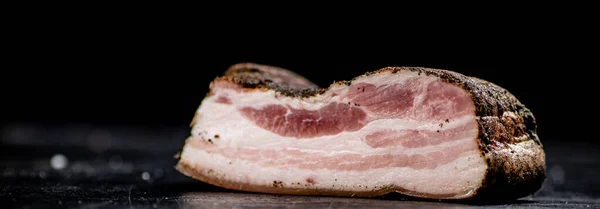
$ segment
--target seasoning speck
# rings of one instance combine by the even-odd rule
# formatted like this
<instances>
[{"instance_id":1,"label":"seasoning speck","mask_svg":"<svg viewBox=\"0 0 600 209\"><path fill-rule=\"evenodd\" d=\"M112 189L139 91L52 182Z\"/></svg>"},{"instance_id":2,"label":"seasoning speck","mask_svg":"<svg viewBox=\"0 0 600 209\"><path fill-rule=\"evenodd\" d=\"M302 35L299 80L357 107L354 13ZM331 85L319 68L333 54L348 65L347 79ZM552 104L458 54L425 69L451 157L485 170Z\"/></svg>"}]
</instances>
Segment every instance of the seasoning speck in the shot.
<instances>
[{"instance_id":1,"label":"seasoning speck","mask_svg":"<svg viewBox=\"0 0 600 209\"><path fill-rule=\"evenodd\" d=\"M282 181L273 181L273 186L276 187L283 187Z\"/></svg>"}]
</instances>

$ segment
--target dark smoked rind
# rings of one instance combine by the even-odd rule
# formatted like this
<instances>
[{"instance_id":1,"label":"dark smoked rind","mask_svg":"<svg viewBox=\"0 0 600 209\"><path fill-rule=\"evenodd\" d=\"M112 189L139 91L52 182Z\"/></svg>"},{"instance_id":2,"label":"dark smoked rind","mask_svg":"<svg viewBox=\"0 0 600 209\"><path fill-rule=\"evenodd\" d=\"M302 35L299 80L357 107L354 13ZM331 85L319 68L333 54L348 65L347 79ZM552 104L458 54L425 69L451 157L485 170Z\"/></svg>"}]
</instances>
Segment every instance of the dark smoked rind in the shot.
<instances>
[{"instance_id":1,"label":"dark smoked rind","mask_svg":"<svg viewBox=\"0 0 600 209\"><path fill-rule=\"evenodd\" d=\"M427 75L439 77L449 83L460 87L470 92L474 102L479 130L479 146L488 165L485 178L480 189L476 193L474 198L481 199L490 199L498 201L511 200L530 195L539 190L546 177L545 155L542 144L537 135L537 127L535 119L531 111L522 104L516 97L506 90L492 83L476 78L470 77L451 71L423 68L400 68L392 67L382 69L383 71L390 70L394 71L407 70L421 72ZM524 149L534 154L527 154L517 149Z\"/></svg>"},{"instance_id":2,"label":"dark smoked rind","mask_svg":"<svg viewBox=\"0 0 600 209\"><path fill-rule=\"evenodd\" d=\"M309 97L323 93L326 89L319 88L319 87L301 76L291 71L284 69L271 66L261 65L250 63L241 63L232 66L226 71L221 79L230 79L235 83L240 85L245 88L250 88L259 89L263 88L275 90L285 96L296 97Z\"/></svg>"},{"instance_id":3,"label":"dark smoked rind","mask_svg":"<svg viewBox=\"0 0 600 209\"><path fill-rule=\"evenodd\" d=\"M512 200L532 194L539 190L546 177L545 155L542 144L537 135L537 127L535 119L531 111L522 104L516 97L506 90L490 82L451 71L437 69L414 67L388 67L375 71L366 73L356 78L386 72L397 73L401 71L410 71L425 75L438 77L446 82L460 87L469 92L474 102L479 131L479 147L488 166L482 185L473 195L472 199L492 200L497 201ZM232 66L221 79L227 79L246 88L267 89L274 90L285 96L300 97L311 97L325 92L327 88L319 88L302 77L290 71L274 67L249 63L245 63ZM350 85L354 79L350 81L340 81L331 85ZM271 73L270 69L282 70L283 74L275 75ZM281 82L273 82L274 78Z\"/></svg>"}]
</instances>

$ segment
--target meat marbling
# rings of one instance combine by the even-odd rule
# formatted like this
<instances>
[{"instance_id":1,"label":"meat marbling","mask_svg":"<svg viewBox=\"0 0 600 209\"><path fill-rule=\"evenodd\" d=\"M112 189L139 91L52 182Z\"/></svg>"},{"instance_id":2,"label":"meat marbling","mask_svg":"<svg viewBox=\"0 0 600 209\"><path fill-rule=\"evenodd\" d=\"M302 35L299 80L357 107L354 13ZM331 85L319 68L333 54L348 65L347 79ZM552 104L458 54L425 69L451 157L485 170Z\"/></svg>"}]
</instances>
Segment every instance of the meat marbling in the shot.
<instances>
[{"instance_id":1,"label":"meat marbling","mask_svg":"<svg viewBox=\"0 0 600 209\"><path fill-rule=\"evenodd\" d=\"M203 100L191 124L191 135L187 138L176 167L182 173L195 179L221 187L244 191L283 194L352 196L375 196L396 192L411 196L434 199L461 199L474 198L515 199L535 193L545 179L545 153L536 133L536 123L531 111L506 90L490 82L445 70L414 67L388 67L359 76L350 81L335 82L327 88L321 88L293 72L281 68L242 62L233 66L210 84L210 91Z\"/></svg>"}]
</instances>

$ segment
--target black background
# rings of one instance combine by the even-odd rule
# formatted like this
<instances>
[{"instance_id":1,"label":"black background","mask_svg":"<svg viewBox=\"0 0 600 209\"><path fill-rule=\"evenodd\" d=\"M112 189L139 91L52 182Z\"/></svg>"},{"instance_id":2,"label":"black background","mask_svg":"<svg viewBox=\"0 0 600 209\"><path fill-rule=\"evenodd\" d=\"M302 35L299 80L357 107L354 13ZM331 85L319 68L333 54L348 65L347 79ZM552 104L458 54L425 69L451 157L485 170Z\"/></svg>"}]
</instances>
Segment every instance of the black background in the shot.
<instances>
[{"instance_id":1,"label":"black background","mask_svg":"<svg viewBox=\"0 0 600 209\"><path fill-rule=\"evenodd\" d=\"M489 22L460 27L443 23L432 26L425 25L415 29L399 25L386 25L382 28L358 28L350 23L290 26L283 24L267 27L242 19L221 23L202 22L150 21L120 20L52 21L37 19L29 24L23 24L12 30L5 56L6 64L2 74L4 97L3 120L8 123L61 124L97 124L161 126L187 126L208 89L209 82L235 63L248 62L278 66L298 72L324 88L336 80L347 80L366 72L389 66L416 66L447 69L493 82L507 89L532 110L539 124L539 134L542 140L596 140L584 135L594 127L593 123L579 122L595 113L595 68L588 64L594 56L593 42L587 30L558 19L539 21Z\"/></svg>"},{"instance_id":2,"label":"black background","mask_svg":"<svg viewBox=\"0 0 600 209\"><path fill-rule=\"evenodd\" d=\"M173 208L182 202L205 201L202 191L209 195L220 190L185 177L173 169L176 160L171 157L183 146L193 115L208 90L209 82L235 63L251 62L282 67L299 73L324 88L334 81L347 80L364 73L388 66L414 66L447 69L493 82L507 89L531 110L537 119L538 133L547 155L548 179L531 202L522 202L522 208L532 205L563 208L596 206L600 192L597 129L597 72L598 48L593 13L561 5L552 9L546 5L507 5L511 8L483 7L463 12L447 7L444 14L434 10L419 11L391 5L387 10L351 9L340 6L327 8L322 5L303 8L298 5L264 11L230 5L223 11L210 6L150 9L140 5L134 8L117 7L93 12L88 6L66 12L42 8L45 12L7 14L2 29L0 81L0 119L2 123L0 146L1 191L0 200L16 205L66 204L71 205L94 204L148 205L167 203ZM48 163L55 153L64 153L71 162L66 170L54 170ZM110 161L120 155L124 164L133 166L128 172L110 169ZM96 173L90 177L74 165L89 165ZM218 200L228 201L236 194L215 193ZM141 180L142 172L152 172L152 181ZM241 203L260 197L250 196ZM180 196L189 192L197 195ZM281 204L290 204L285 198ZM315 199L305 199L310 204Z\"/></svg>"}]
</instances>

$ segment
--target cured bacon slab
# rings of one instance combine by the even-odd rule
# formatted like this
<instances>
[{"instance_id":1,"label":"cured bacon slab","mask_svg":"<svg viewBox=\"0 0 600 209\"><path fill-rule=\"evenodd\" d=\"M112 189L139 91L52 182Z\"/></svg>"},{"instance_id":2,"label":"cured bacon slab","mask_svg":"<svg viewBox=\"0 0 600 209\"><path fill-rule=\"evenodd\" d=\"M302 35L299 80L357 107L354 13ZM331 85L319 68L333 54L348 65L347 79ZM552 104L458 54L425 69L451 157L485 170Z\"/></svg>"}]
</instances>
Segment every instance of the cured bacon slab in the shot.
<instances>
[{"instance_id":1,"label":"cured bacon slab","mask_svg":"<svg viewBox=\"0 0 600 209\"><path fill-rule=\"evenodd\" d=\"M233 66L210 84L210 91L203 100L191 124L191 135L186 141L176 168L185 175L204 182L226 188L243 191L284 194L355 196L376 196L394 192L416 197L438 199L492 198L498 200L524 197L537 191L545 179L545 153L536 133L536 123L531 111L506 90L489 82L446 70L412 67L388 67L359 76L350 81L335 82L327 88L320 88L302 77L285 69L243 62Z\"/></svg>"}]
</instances>

